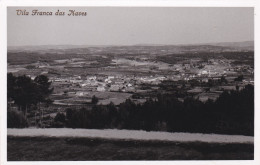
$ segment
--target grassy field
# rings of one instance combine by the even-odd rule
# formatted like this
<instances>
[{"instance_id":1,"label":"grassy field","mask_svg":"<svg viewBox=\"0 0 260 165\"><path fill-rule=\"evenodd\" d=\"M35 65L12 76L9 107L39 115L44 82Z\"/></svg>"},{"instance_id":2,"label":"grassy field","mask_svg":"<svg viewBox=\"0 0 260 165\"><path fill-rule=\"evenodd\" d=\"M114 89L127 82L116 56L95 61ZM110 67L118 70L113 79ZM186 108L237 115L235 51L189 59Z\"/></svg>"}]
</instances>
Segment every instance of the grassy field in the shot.
<instances>
[{"instance_id":1,"label":"grassy field","mask_svg":"<svg viewBox=\"0 0 260 165\"><path fill-rule=\"evenodd\" d=\"M69 138L39 137L22 137L8 136L7 141L7 151L8 161L57 161L76 160L80 161L89 160L252 160L254 157L254 144L239 143L216 143L194 142L147 141L137 140L118 140L95 138Z\"/></svg>"}]
</instances>

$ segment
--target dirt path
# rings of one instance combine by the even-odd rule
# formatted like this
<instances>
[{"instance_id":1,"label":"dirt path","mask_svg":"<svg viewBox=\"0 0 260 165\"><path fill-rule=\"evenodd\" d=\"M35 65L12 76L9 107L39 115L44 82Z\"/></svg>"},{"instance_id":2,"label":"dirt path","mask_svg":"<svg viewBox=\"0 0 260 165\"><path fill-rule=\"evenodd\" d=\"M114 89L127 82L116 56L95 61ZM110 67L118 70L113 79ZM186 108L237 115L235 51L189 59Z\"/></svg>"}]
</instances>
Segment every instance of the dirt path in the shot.
<instances>
[{"instance_id":1,"label":"dirt path","mask_svg":"<svg viewBox=\"0 0 260 165\"><path fill-rule=\"evenodd\" d=\"M41 136L46 137L84 137L97 138L118 139L122 139L145 140L157 140L183 142L192 142L197 141L201 142L224 143L254 143L254 137L249 136L235 135L226 135L212 134L190 133L180 133L158 132L151 132L131 130L122 130L108 129L104 130L90 129L81 129L59 128L38 129L36 128L28 128L24 129L7 129L7 136L15 136L24 137L28 136L33 137L37 137Z\"/></svg>"}]
</instances>

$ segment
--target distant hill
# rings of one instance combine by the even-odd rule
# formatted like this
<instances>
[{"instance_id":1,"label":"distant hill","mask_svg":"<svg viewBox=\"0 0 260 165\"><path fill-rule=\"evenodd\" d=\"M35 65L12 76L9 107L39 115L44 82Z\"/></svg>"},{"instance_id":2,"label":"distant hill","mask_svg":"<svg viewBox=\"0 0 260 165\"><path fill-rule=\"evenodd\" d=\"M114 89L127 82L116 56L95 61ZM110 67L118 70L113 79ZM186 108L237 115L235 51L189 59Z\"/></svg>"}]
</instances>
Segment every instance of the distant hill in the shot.
<instances>
[{"instance_id":1,"label":"distant hill","mask_svg":"<svg viewBox=\"0 0 260 165\"><path fill-rule=\"evenodd\" d=\"M226 47L230 47L240 49L238 48L242 49L245 49L252 50L253 52L254 48L254 41L246 41L242 42L224 42L212 44L212 45Z\"/></svg>"},{"instance_id":2,"label":"distant hill","mask_svg":"<svg viewBox=\"0 0 260 165\"><path fill-rule=\"evenodd\" d=\"M219 46L234 47L254 47L254 41L246 41L242 42L223 42L210 44L213 45Z\"/></svg>"},{"instance_id":3,"label":"distant hill","mask_svg":"<svg viewBox=\"0 0 260 165\"><path fill-rule=\"evenodd\" d=\"M131 51L135 50L140 51L149 51L147 52L156 51L167 51L170 53L174 53L197 52L216 52L239 51L254 51L254 41L245 41L243 42L224 42L216 43L194 44L190 44L184 45L186 44L178 45L151 45L147 44L131 45L95 45L52 45L30 46L9 46L8 48L8 52L14 53L23 52L36 52L45 54L46 53L52 53L59 52L59 54L71 52L70 53L88 52L89 49L98 49L104 51L108 51L112 53L117 51L119 52L131 50Z\"/></svg>"}]
</instances>

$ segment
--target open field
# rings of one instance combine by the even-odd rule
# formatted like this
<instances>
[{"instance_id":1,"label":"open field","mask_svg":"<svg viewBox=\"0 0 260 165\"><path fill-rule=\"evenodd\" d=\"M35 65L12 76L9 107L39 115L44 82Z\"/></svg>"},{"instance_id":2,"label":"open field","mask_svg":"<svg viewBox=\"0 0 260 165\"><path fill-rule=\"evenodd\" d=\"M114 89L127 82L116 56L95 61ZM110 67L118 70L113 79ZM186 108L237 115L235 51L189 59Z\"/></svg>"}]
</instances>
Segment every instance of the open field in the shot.
<instances>
[{"instance_id":1,"label":"open field","mask_svg":"<svg viewBox=\"0 0 260 165\"><path fill-rule=\"evenodd\" d=\"M147 141L141 140L119 140L96 138L73 138L65 137L61 138L53 137L20 137L8 136L7 151L8 157L8 161L57 161L76 160L80 161L89 160L250 160L254 159L254 144L228 143L217 143L195 142L181 142L159 141L151 140Z\"/></svg>"}]
</instances>

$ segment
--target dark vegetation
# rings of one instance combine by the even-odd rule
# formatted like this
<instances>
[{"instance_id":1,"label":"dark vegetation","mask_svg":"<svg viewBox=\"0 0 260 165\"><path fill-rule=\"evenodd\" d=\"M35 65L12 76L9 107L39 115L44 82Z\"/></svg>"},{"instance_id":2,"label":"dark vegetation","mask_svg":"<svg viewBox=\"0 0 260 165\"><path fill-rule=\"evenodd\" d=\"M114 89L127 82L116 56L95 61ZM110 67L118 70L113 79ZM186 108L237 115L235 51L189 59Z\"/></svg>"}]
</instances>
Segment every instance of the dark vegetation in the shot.
<instances>
[{"instance_id":1,"label":"dark vegetation","mask_svg":"<svg viewBox=\"0 0 260 165\"><path fill-rule=\"evenodd\" d=\"M248 85L240 91L223 92L216 101L209 100L205 103L193 98L188 98L184 100L184 102L179 101L175 96L167 95L158 95L156 99L149 99L143 104L136 104L128 98L123 104L122 102L117 108L113 103L106 105L94 105L90 111L84 108L79 110L67 109L66 112L66 121L63 126L74 128L91 128L102 129L107 128L128 129L154 131L185 132L215 133L224 134L231 134L254 135L254 88L252 85Z\"/></svg>"},{"instance_id":2,"label":"dark vegetation","mask_svg":"<svg viewBox=\"0 0 260 165\"><path fill-rule=\"evenodd\" d=\"M48 53L44 54L36 53L32 52L34 53L23 52L13 53L8 52L8 57L7 62L11 64L12 65L16 65L21 64L19 65L26 64L30 64L35 63L39 61L42 62L50 62L54 60L70 58L81 58L82 56L83 55L66 54Z\"/></svg>"},{"instance_id":3,"label":"dark vegetation","mask_svg":"<svg viewBox=\"0 0 260 165\"><path fill-rule=\"evenodd\" d=\"M93 104L97 104L99 100L98 99L95 95L94 95L91 100L92 105Z\"/></svg>"},{"instance_id":4,"label":"dark vegetation","mask_svg":"<svg viewBox=\"0 0 260 165\"><path fill-rule=\"evenodd\" d=\"M22 52L14 53L8 52L8 57L7 62L11 65L21 65L30 64L25 67L28 69L34 69L34 65L31 64L39 62L49 63L53 62L55 60L69 59L76 58L82 58L90 61L95 60L97 61L96 65L95 63L91 64L93 68L100 67L104 67L101 65L109 65L111 61L111 57L105 58L92 56L89 54L83 54L67 53L63 54L53 53L44 53L44 54L36 52L31 53L27 52Z\"/></svg>"},{"instance_id":5,"label":"dark vegetation","mask_svg":"<svg viewBox=\"0 0 260 165\"><path fill-rule=\"evenodd\" d=\"M27 126L24 124L20 124L20 126L16 126L24 119L21 117L19 117L19 120L13 120L22 114L19 113L23 111L23 116L25 121L27 118L27 114L32 108L33 107L37 107L38 110L41 111L41 104L49 104L52 102L49 98L49 94L50 95L54 89L50 87L51 83L48 78L47 76L41 75L37 76L33 81L30 77L24 75L16 77L12 73L8 73L7 78L7 94L8 108L10 111L8 111L8 123L10 123L7 128L18 127L23 127ZM13 104L19 107L18 108L19 112L14 110L10 110Z\"/></svg>"},{"instance_id":6,"label":"dark vegetation","mask_svg":"<svg viewBox=\"0 0 260 165\"><path fill-rule=\"evenodd\" d=\"M135 99L151 97L153 97L153 98L158 96L158 93L165 95L166 94L171 94L169 95L174 96L177 98L184 98L192 96L194 96L194 94L186 92L189 90L194 87L201 87L202 90L205 90L205 92L209 92L211 87L225 85L229 84L228 83L228 82L224 76L223 76L218 79L215 80L211 78L208 78L208 82L202 82L199 80L195 79L187 80L189 81L183 80L174 81L170 80L165 80L161 81L161 83L157 85L151 84L140 84L140 88L144 90L150 90L144 93L133 93L132 98ZM160 87L156 90L152 90L153 87Z\"/></svg>"},{"instance_id":7,"label":"dark vegetation","mask_svg":"<svg viewBox=\"0 0 260 165\"><path fill-rule=\"evenodd\" d=\"M244 79L243 76L244 75L239 75L238 77L233 80L236 81L240 81L240 82Z\"/></svg>"},{"instance_id":8,"label":"dark vegetation","mask_svg":"<svg viewBox=\"0 0 260 165\"><path fill-rule=\"evenodd\" d=\"M153 131L186 132L212 133L229 134L254 135L254 85L246 85L243 90L224 91L216 101L209 100L204 103L192 97L187 97L183 102L178 100L177 97L183 94L176 91L178 94L159 94L154 98L147 99L145 103L141 104L137 104L129 99L117 106L112 103L105 105L97 105L98 99L94 95L92 101L91 108L71 109L66 109L66 116L62 113L58 113L53 122L52 127L86 128L93 129L103 129L107 128L118 129L127 129ZM26 122L27 112L32 105L37 105L41 103L48 104L50 101L48 97L52 91L47 77L41 75L32 80L28 77L24 76L20 76L16 77L8 73L8 102L12 101L18 106L20 111L24 112L24 117ZM10 111L8 115L8 127L23 127L28 126L20 114L16 113ZM39 111L40 107L38 106Z\"/></svg>"},{"instance_id":9,"label":"dark vegetation","mask_svg":"<svg viewBox=\"0 0 260 165\"><path fill-rule=\"evenodd\" d=\"M97 160L250 160L254 159L254 144L238 144L214 143L192 142L179 142L157 141L126 140L120 140L92 138L63 138L41 137L15 137L9 136L7 139L7 161L64 161L68 160L72 161Z\"/></svg>"},{"instance_id":10,"label":"dark vegetation","mask_svg":"<svg viewBox=\"0 0 260 165\"><path fill-rule=\"evenodd\" d=\"M54 88L50 88L51 82L49 82L49 80L47 76L41 75L37 76L33 81L30 77L24 75L16 77L12 73L8 73L7 78L7 88L8 92L7 93L7 97L9 102L14 101L14 103L18 105L20 110L25 110L30 106L34 104L35 105L41 102L49 103L52 101L47 97L52 93L53 89Z\"/></svg>"},{"instance_id":11,"label":"dark vegetation","mask_svg":"<svg viewBox=\"0 0 260 165\"><path fill-rule=\"evenodd\" d=\"M7 112L7 127L10 128L23 128L28 126L28 125L27 121L22 113L23 112L20 112L15 110L11 110Z\"/></svg>"},{"instance_id":12,"label":"dark vegetation","mask_svg":"<svg viewBox=\"0 0 260 165\"><path fill-rule=\"evenodd\" d=\"M65 125L62 123L65 123L66 117L63 113L57 113L57 114L54 119L54 122L52 123L52 127L59 128L61 128Z\"/></svg>"},{"instance_id":13,"label":"dark vegetation","mask_svg":"<svg viewBox=\"0 0 260 165\"><path fill-rule=\"evenodd\" d=\"M225 59L234 60L233 64L239 64L237 63L247 64L253 67L254 67L254 52L252 51L248 51L250 52L205 52L195 53L193 52L187 53L171 54L162 56L158 56L155 58L159 61L160 61L171 64L176 64L179 62L184 60L185 59L189 60L190 59L202 59L203 62L206 62L211 59Z\"/></svg>"}]
</instances>

